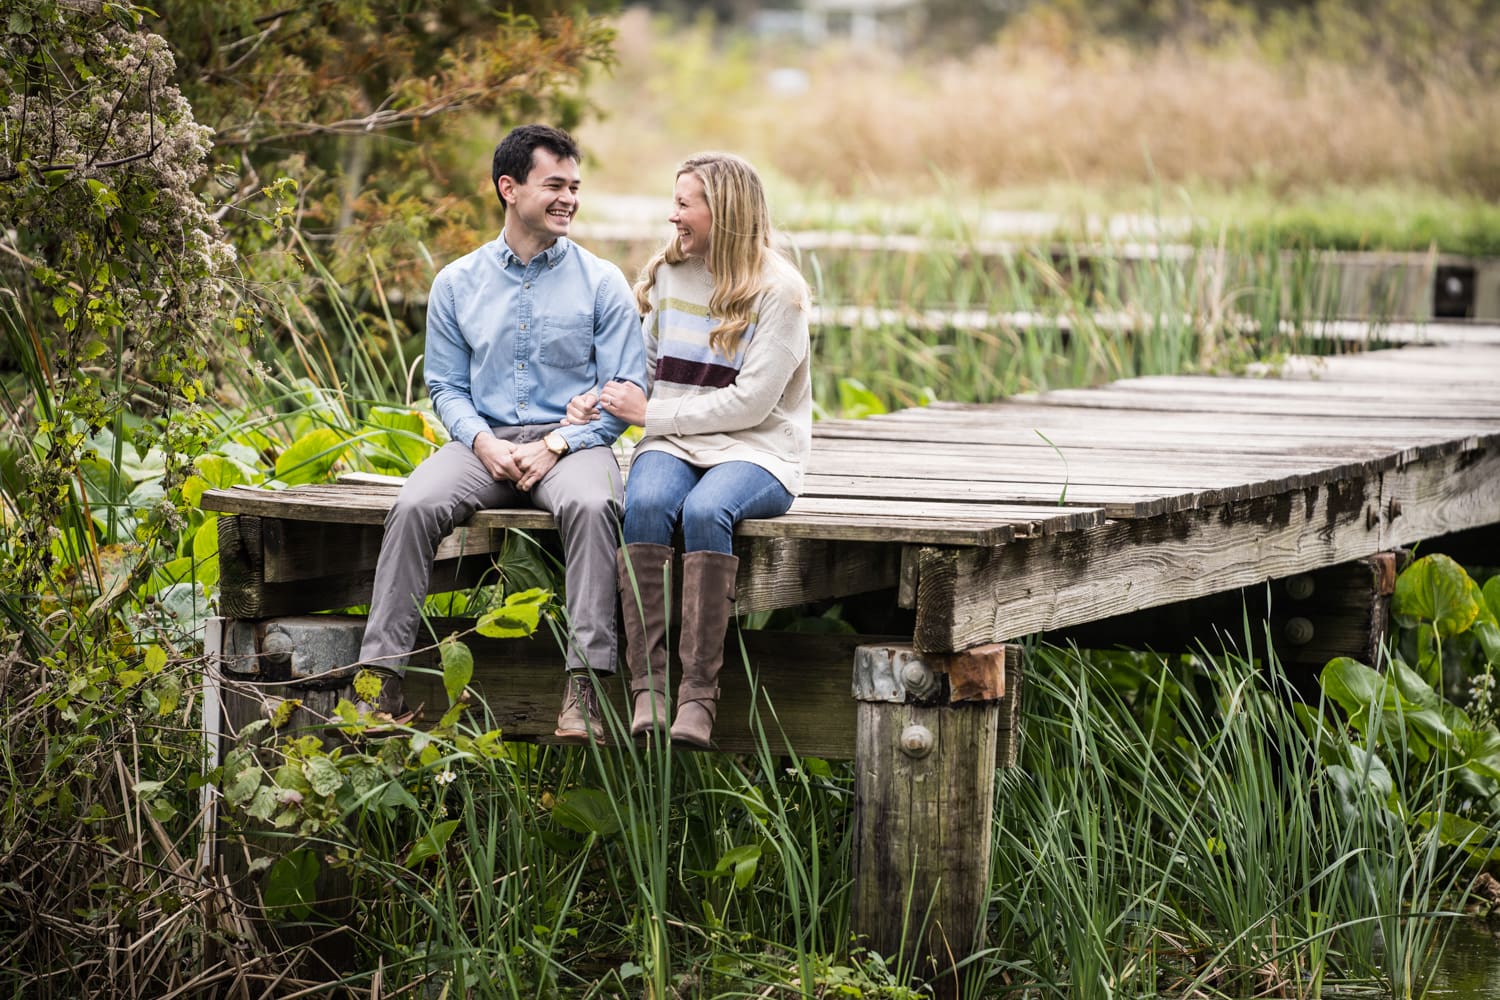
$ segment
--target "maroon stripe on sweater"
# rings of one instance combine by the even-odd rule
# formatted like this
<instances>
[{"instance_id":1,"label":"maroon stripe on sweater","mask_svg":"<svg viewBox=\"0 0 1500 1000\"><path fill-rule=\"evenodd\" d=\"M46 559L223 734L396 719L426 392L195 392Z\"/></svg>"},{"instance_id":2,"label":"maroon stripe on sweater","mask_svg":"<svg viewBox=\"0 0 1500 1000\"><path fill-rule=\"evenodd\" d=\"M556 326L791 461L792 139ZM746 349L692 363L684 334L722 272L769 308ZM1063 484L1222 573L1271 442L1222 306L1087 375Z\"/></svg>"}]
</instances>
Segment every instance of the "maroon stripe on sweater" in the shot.
<instances>
[{"instance_id":1,"label":"maroon stripe on sweater","mask_svg":"<svg viewBox=\"0 0 1500 1000\"><path fill-rule=\"evenodd\" d=\"M687 385L721 388L734 384L737 378L738 368L701 362L694 362L671 356L662 356L658 360L655 380Z\"/></svg>"}]
</instances>

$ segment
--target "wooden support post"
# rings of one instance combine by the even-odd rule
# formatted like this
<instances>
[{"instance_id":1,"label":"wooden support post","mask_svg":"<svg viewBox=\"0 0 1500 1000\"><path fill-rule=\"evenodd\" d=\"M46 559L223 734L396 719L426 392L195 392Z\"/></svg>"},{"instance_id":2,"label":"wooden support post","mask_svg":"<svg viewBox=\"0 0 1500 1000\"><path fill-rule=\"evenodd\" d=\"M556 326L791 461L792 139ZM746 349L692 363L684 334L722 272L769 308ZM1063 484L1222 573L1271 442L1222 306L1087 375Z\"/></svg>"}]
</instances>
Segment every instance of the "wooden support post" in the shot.
<instances>
[{"instance_id":1,"label":"wooden support post","mask_svg":"<svg viewBox=\"0 0 1500 1000\"><path fill-rule=\"evenodd\" d=\"M1008 662L1019 665L1020 647L994 644L954 654L916 653L910 645L860 647L856 655L854 693L857 700L853 929L881 956L896 955L946 997L962 996L961 974L954 967L978 948L989 892L992 813Z\"/></svg>"}]
</instances>

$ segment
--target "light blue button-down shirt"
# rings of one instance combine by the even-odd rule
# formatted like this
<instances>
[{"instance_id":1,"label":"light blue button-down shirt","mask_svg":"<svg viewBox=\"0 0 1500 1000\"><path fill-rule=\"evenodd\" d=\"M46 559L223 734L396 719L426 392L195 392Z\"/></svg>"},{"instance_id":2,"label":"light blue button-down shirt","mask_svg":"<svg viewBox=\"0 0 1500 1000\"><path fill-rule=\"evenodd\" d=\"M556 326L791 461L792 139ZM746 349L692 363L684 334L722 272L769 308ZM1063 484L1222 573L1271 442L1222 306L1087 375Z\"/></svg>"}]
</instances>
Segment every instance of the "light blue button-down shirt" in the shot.
<instances>
[{"instance_id":1,"label":"light blue button-down shirt","mask_svg":"<svg viewBox=\"0 0 1500 1000\"><path fill-rule=\"evenodd\" d=\"M429 292L424 375L436 414L455 440L471 446L476 435L494 426L556 424L563 419L570 399L616 378L645 386L645 361L641 325L630 288L619 268L563 237L525 265L509 248L502 236L449 264L439 272ZM613 443L627 424L604 411L599 420L560 429L572 450Z\"/></svg>"}]
</instances>

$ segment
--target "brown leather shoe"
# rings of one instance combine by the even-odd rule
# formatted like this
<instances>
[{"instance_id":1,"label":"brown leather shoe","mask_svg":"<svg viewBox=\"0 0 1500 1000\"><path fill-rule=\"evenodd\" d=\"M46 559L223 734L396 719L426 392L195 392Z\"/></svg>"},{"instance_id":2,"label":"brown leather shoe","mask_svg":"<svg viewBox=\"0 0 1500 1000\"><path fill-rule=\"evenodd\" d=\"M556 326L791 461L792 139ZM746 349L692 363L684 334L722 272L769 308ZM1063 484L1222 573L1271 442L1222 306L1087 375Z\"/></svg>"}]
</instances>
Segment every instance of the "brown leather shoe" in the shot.
<instances>
[{"instance_id":1,"label":"brown leather shoe","mask_svg":"<svg viewBox=\"0 0 1500 1000\"><path fill-rule=\"evenodd\" d=\"M360 718L370 720L365 729L366 733L381 733L409 726L421 720L423 705L409 707L405 699L401 674L393 671L380 670L382 677L382 686L377 705L361 700L357 701L355 706Z\"/></svg>"},{"instance_id":2,"label":"brown leather shoe","mask_svg":"<svg viewBox=\"0 0 1500 1000\"><path fill-rule=\"evenodd\" d=\"M603 721L596 688L597 679L590 670L568 671L563 704L558 719L555 736L564 742L580 744L594 742L602 745L606 742Z\"/></svg>"}]
</instances>

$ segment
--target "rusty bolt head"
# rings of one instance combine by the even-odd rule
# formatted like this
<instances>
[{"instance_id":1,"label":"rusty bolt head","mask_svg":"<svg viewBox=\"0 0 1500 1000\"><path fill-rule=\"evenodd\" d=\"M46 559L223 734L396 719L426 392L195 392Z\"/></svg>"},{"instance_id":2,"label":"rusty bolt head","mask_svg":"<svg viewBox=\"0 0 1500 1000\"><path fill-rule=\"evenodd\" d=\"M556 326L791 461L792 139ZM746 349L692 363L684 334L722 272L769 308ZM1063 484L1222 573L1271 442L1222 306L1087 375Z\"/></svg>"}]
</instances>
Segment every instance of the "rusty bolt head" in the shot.
<instances>
[{"instance_id":1,"label":"rusty bolt head","mask_svg":"<svg viewBox=\"0 0 1500 1000\"><path fill-rule=\"evenodd\" d=\"M916 724L905 727L900 738L902 751L910 757L917 758L925 757L933 750L935 740L932 733L927 727Z\"/></svg>"}]
</instances>

